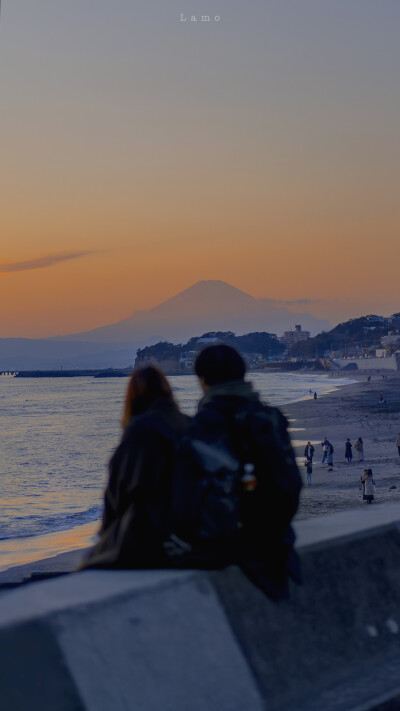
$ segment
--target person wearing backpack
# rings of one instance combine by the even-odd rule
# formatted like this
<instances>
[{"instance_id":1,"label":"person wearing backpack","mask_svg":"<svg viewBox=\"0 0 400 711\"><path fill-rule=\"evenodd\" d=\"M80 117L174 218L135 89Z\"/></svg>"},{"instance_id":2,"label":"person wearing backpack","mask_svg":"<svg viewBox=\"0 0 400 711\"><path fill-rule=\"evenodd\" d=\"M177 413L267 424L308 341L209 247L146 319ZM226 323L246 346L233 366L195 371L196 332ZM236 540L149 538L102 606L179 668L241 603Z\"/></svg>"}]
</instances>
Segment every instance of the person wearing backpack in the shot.
<instances>
[{"instance_id":1,"label":"person wearing backpack","mask_svg":"<svg viewBox=\"0 0 400 711\"><path fill-rule=\"evenodd\" d=\"M251 383L244 380L245 364L239 353L229 346L222 344L207 346L198 356L195 363L195 369L204 393L185 444L187 460L181 472L174 485L172 524L175 532L174 541L182 544L182 564L186 567L221 568L232 563L238 564L252 581L274 600L287 596L289 577L299 583L301 579L299 561L294 549L294 534L290 523L297 510L302 483L288 433L288 422L279 410L262 404ZM174 556L172 541L170 552Z\"/></svg>"},{"instance_id":2,"label":"person wearing backpack","mask_svg":"<svg viewBox=\"0 0 400 711\"><path fill-rule=\"evenodd\" d=\"M176 444L185 435L190 419L180 412L174 400L171 389L163 373L153 365L135 369L130 379L126 393L124 411L121 423L123 429L122 438L109 463L109 477L104 496L104 508L98 541L88 553L79 568L141 568L170 567L170 561L164 550L163 542L169 530L171 490Z\"/></svg>"}]
</instances>

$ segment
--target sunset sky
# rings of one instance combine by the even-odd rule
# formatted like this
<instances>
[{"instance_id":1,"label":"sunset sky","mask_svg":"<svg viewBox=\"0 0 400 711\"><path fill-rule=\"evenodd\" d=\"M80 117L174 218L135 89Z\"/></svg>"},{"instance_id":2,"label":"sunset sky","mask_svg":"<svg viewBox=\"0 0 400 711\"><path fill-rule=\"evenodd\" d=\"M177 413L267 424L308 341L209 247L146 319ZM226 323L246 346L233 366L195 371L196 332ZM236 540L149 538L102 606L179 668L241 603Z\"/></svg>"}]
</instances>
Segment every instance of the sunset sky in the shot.
<instances>
[{"instance_id":1,"label":"sunset sky","mask_svg":"<svg viewBox=\"0 0 400 711\"><path fill-rule=\"evenodd\" d=\"M400 211L400 0L138 0L3 0L0 23L0 199L0 337L21 336L39 337L86 330L127 317L133 310L152 307L201 279L221 279L257 297L293 301L309 299L308 311L336 323L350 316L400 311L399 262ZM191 16L211 15L210 23L189 21Z\"/></svg>"}]
</instances>

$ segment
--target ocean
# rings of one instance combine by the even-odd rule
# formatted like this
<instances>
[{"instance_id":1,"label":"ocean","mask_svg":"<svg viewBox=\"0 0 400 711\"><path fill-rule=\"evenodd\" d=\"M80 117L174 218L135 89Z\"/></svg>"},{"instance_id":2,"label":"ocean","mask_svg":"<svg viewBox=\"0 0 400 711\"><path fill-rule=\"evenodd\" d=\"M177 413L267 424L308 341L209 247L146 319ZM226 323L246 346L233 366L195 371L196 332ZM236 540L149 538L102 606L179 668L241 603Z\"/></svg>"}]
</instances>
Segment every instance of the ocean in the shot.
<instances>
[{"instance_id":1,"label":"ocean","mask_svg":"<svg viewBox=\"0 0 400 711\"><path fill-rule=\"evenodd\" d=\"M78 547L90 545L97 529L102 509L102 498L107 476L107 463L120 437L120 421L127 378L49 378L25 379L0 377L0 570L57 554ZM265 402L283 406L287 403L310 397L310 390L321 395L353 381L343 378L334 378L324 374L252 373L248 377ZM179 405L187 414L193 414L201 394L196 377L183 375L169 378ZM293 437L298 436L293 426Z\"/></svg>"}]
</instances>

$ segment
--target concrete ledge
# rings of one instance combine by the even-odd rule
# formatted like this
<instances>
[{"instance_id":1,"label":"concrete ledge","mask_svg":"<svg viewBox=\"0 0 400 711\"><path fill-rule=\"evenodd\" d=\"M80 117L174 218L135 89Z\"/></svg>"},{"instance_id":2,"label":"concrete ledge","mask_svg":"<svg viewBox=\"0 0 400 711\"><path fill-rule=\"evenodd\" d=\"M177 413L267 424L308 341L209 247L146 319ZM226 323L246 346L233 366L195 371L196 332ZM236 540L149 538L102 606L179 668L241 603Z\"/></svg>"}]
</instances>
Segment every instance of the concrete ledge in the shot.
<instances>
[{"instance_id":1,"label":"concrete ledge","mask_svg":"<svg viewBox=\"0 0 400 711\"><path fill-rule=\"evenodd\" d=\"M6 711L165 711L364 711L400 709L400 506L372 506L364 511L341 513L295 524L305 577L304 587L292 589L290 602L272 603L235 568L217 572L183 571L91 571L28 585L2 594L0 602L0 707Z\"/></svg>"}]
</instances>

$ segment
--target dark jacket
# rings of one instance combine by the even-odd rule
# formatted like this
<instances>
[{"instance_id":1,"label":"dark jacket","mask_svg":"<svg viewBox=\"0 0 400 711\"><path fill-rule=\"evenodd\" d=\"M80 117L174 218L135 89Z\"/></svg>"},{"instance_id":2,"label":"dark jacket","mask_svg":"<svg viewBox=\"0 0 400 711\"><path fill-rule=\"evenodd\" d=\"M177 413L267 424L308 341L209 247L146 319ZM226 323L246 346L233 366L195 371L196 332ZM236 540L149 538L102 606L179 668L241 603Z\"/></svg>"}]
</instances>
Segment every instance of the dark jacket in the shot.
<instances>
[{"instance_id":1,"label":"dark jacket","mask_svg":"<svg viewBox=\"0 0 400 711\"><path fill-rule=\"evenodd\" d=\"M298 557L294 550L294 534L290 523L298 507L300 490L302 485L287 429L287 421L277 408L268 408L261 403L257 394L253 391L251 383L236 381L212 387L200 402L198 413L194 419L198 432L205 441L226 443L240 448L238 441L236 423L246 413L268 412L276 423L276 427L279 431L280 451L275 453L271 450L265 453L265 467L256 490L254 514L248 523L243 525L237 562L252 581L271 597L277 599L286 596L288 576L300 583L300 569ZM273 465L278 461L282 461L281 469Z\"/></svg>"},{"instance_id":2,"label":"dark jacket","mask_svg":"<svg viewBox=\"0 0 400 711\"><path fill-rule=\"evenodd\" d=\"M109 468L109 478L104 497L104 509L99 541L88 553L81 568L138 568L161 567L170 565L161 545L168 531L168 524L175 442L185 432L190 419L182 414L168 398L159 398L146 413L135 417L128 423L121 440L110 461Z\"/></svg>"},{"instance_id":3,"label":"dark jacket","mask_svg":"<svg viewBox=\"0 0 400 711\"><path fill-rule=\"evenodd\" d=\"M304 453L304 457L312 459L315 451L315 449L313 445L306 445L305 448Z\"/></svg>"},{"instance_id":4,"label":"dark jacket","mask_svg":"<svg viewBox=\"0 0 400 711\"><path fill-rule=\"evenodd\" d=\"M351 442L346 442L345 445L345 458L349 458L348 459L352 458L352 446Z\"/></svg>"}]
</instances>

